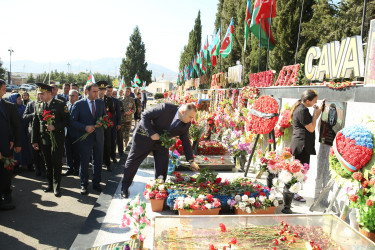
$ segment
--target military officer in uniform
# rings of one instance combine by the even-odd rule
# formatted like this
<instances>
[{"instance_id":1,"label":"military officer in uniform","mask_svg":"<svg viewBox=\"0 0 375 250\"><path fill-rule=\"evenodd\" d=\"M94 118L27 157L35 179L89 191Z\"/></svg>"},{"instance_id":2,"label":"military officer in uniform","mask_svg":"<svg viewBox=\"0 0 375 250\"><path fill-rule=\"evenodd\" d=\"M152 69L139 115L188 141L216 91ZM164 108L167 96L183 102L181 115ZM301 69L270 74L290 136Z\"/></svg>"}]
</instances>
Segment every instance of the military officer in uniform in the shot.
<instances>
[{"instance_id":1,"label":"military officer in uniform","mask_svg":"<svg viewBox=\"0 0 375 250\"><path fill-rule=\"evenodd\" d=\"M128 144L131 128L133 117L134 112L135 114L136 108L134 99L130 96L131 92L131 88L127 87L126 89L125 96L121 99L123 108L122 112L121 125L121 129L123 137L123 140L125 144L125 150Z\"/></svg>"},{"instance_id":2,"label":"military officer in uniform","mask_svg":"<svg viewBox=\"0 0 375 250\"><path fill-rule=\"evenodd\" d=\"M34 150L41 150L43 155L46 166L48 183L48 187L43 190L46 192L51 192L53 191L56 197L61 196L60 184L61 180L62 164L62 160L64 148L65 134L65 129L69 124L70 117L68 109L64 102L53 97L52 92L52 87L42 83L37 83L38 87L38 94L40 94L41 102L36 103L32 127L32 134L31 139ZM50 111L53 118L53 124L50 125L44 120L43 115L45 111ZM51 138L51 133L55 140L56 145L52 145ZM39 144L40 139L41 137L41 143Z\"/></svg>"},{"instance_id":3,"label":"military officer in uniform","mask_svg":"<svg viewBox=\"0 0 375 250\"><path fill-rule=\"evenodd\" d=\"M98 81L97 84L99 87L99 99L103 100L105 104L106 114L110 113L112 117L115 114L115 110L113 100L111 97L105 95L106 89L106 88L108 84L106 81ZM108 128L104 128L104 145L103 162L106 166L107 167L107 171L111 172L112 171L110 158L111 156L111 129L110 127Z\"/></svg>"},{"instance_id":4,"label":"military officer in uniform","mask_svg":"<svg viewBox=\"0 0 375 250\"><path fill-rule=\"evenodd\" d=\"M111 119L113 121L114 125L111 129L111 155L112 161L113 163L117 163L116 156L116 147L117 131L119 131L121 127L121 118L120 101L116 98L113 95L114 90L112 85L107 85L105 95L113 100L114 108L114 112Z\"/></svg>"}]
</instances>

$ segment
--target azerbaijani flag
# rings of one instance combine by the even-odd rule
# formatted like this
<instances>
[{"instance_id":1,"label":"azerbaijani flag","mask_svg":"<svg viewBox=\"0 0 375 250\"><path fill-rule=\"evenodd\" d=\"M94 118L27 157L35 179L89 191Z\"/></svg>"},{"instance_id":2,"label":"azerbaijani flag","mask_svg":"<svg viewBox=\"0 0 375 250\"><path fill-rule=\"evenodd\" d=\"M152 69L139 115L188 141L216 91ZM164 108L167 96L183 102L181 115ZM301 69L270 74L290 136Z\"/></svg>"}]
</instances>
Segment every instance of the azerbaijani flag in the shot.
<instances>
[{"instance_id":1,"label":"azerbaijani flag","mask_svg":"<svg viewBox=\"0 0 375 250\"><path fill-rule=\"evenodd\" d=\"M119 91L125 88L125 83L124 78L123 76L119 83L118 91Z\"/></svg>"},{"instance_id":2,"label":"azerbaijani flag","mask_svg":"<svg viewBox=\"0 0 375 250\"><path fill-rule=\"evenodd\" d=\"M271 18L271 5L272 7L272 18L275 17L276 17L276 5L275 0L263 0L261 3L260 7L257 14L255 18L256 24L259 24L259 20L262 19ZM254 8L255 10L255 5Z\"/></svg>"},{"instance_id":3,"label":"azerbaijani flag","mask_svg":"<svg viewBox=\"0 0 375 250\"><path fill-rule=\"evenodd\" d=\"M245 37L244 46L244 50L246 50L247 40L249 35L251 19L251 0L247 0L246 16L245 21Z\"/></svg>"},{"instance_id":4,"label":"azerbaijani flag","mask_svg":"<svg viewBox=\"0 0 375 250\"><path fill-rule=\"evenodd\" d=\"M96 83L94 76L91 72L86 83L87 84Z\"/></svg>"},{"instance_id":5,"label":"azerbaijani flag","mask_svg":"<svg viewBox=\"0 0 375 250\"><path fill-rule=\"evenodd\" d=\"M131 83L133 88L137 87L137 83L136 85L132 80Z\"/></svg>"},{"instance_id":6,"label":"azerbaijani flag","mask_svg":"<svg viewBox=\"0 0 375 250\"><path fill-rule=\"evenodd\" d=\"M270 45L269 49L272 50L276 44L272 34L272 29L270 33L270 18L264 18L259 20L259 17L265 16L267 16L264 12L264 8L268 7L267 6L267 5L264 6L260 15L261 16L257 16L261 8L261 0L256 0L254 7L253 14L251 18L251 22L250 27L251 32L259 39L259 33L261 33L261 38L260 40L261 46L266 47L268 46L268 39L270 39ZM273 6L275 15L276 17L276 6L274 2ZM256 18L258 18L257 20L259 21L257 25ZM267 15L270 16L270 13ZM271 8L269 8L270 12ZM271 15L274 16L274 14Z\"/></svg>"},{"instance_id":7,"label":"azerbaijani flag","mask_svg":"<svg viewBox=\"0 0 375 250\"><path fill-rule=\"evenodd\" d=\"M209 52L210 50L211 55L216 56L219 54L220 46L220 35L221 29L220 27L216 35L215 36L215 37L211 43L209 47Z\"/></svg>"},{"instance_id":8,"label":"azerbaijani flag","mask_svg":"<svg viewBox=\"0 0 375 250\"><path fill-rule=\"evenodd\" d=\"M145 90L146 86L146 81L144 81L142 86L142 90Z\"/></svg>"},{"instance_id":9,"label":"azerbaijani flag","mask_svg":"<svg viewBox=\"0 0 375 250\"><path fill-rule=\"evenodd\" d=\"M227 30L226 34L224 38L220 49L220 53L223 58L226 58L229 54L231 51L233 43L232 44L233 36L233 16L230 23L230 24Z\"/></svg>"},{"instance_id":10,"label":"azerbaijani flag","mask_svg":"<svg viewBox=\"0 0 375 250\"><path fill-rule=\"evenodd\" d=\"M141 82L137 74L136 74L133 80L135 84L140 84Z\"/></svg>"}]
</instances>

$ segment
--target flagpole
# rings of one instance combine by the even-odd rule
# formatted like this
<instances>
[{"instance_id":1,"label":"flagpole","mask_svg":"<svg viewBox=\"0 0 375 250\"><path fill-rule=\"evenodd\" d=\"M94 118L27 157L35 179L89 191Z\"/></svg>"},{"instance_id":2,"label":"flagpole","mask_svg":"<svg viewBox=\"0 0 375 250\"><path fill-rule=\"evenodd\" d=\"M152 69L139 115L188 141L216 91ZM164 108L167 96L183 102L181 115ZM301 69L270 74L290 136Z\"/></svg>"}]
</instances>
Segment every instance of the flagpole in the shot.
<instances>
[{"instance_id":1,"label":"flagpole","mask_svg":"<svg viewBox=\"0 0 375 250\"><path fill-rule=\"evenodd\" d=\"M260 70L260 65L261 49L261 28L260 26L259 33L259 49L258 64L258 74ZM260 25L261 27L261 19L259 19Z\"/></svg>"},{"instance_id":2,"label":"flagpole","mask_svg":"<svg viewBox=\"0 0 375 250\"><path fill-rule=\"evenodd\" d=\"M221 47L221 40L222 36L221 32L222 28L221 30L222 27L221 20L220 18L220 43L219 43ZM218 56L220 57L219 65L220 63L219 70L221 73L221 60L220 51Z\"/></svg>"},{"instance_id":3,"label":"flagpole","mask_svg":"<svg viewBox=\"0 0 375 250\"><path fill-rule=\"evenodd\" d=\"M267 54L266 70L266 71L268 70L269 56L269 47L270 43L271 31L272 20L273 4L273 0L271 0L271 10L270 21L269 28L268 39Z\"/></svg>"},{"instance_id":4,"label":"flagpole","mask_svg":"<svg viewBox=\"0 0 375 250\"><path fill-rule=\"evenodd\" d=\"M245 66L245 57L246 45L245 47L246 43L246 36L245 39L244 44L243 57L243 61L242 76L242 82L244 82ZM242 84L242 88L243 86L245 84ZM246 23L246 20L245 21Z\"/></svg>"},{"instance_id":5,"label":"flagpole","mask_svg":"<svg viewBox=\"0 0 375 250\"><path fill-rule=\"evenodd\" d=\"M297 64L297 60L298 52L299 44L300 36L301 24L303 13L304 4L305 0L303 0L301 11L299 26L298 36L297 41L296 51L295 58L295 64Z\"/></svg>"},{"instance_id":6,"label":"flagpole","mask_svg":"<svg viewBox=\"0 0 375 250\"><path fill-rule=\"evenodd\" d=\"M361 39L362 39L361 41L363 42L364 24L365 24L366 12L367 4L367 0L364 0L363 14L362 17L361 33Z\"/></svg>"}]
</instances>

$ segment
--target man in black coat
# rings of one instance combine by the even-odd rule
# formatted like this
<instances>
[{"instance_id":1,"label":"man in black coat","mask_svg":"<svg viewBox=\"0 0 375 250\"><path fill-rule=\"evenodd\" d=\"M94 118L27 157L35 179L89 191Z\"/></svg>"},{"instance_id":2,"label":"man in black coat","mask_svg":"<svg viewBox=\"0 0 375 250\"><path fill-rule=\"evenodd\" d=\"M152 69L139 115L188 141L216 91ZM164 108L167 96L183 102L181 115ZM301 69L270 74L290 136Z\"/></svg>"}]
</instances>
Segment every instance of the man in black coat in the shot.
<instances>
[{"instance_id":1,"label":"man in black coat","mask_svg":"<svg viewBox=\"0 0 375 250\"><path fill-rule=\"evenodd\" d=\"M21 152L22 139L21 137L22 133L20 121L18 115L17 109L15 105L2 99L6 92L6 84L4 80L0 79L0 126L2 133L0 137L0 157L11 157L13 149L17 153ZM11 203L11 173L7 170L5 168L3 161L0 160L0 210L7 210L16 208Z\"/></svg>"},{"instance_id":2,"label":"man in black coat","mask_svg":"<svg viewBox=\"0 0 375 250\"><path fill-rule=\"evenodd\" d=\"M40 150L32 150L36 176L46 176L46 172L43 158L42 154ZM38 100L36 101L30 101L27 105L25 111L23 115L23 119L25 119L29 124L29 133L30 137L29 139L31 142L32 123L34 115L35 108L35 104L41 101L38 94ZM37 142L40 143L40 142L41 141Z\"/></svg>"},{"instance_id":3,"label":"man in black coat","mask_svg":"<svg viewBox=\"0 0 375 250\"><path fill-rule=\"evenodd\" d=\"M113 97L113 87L112 85L108 85L107 84L105 96L112 98L114 107L114 112L111 119L113 121L114 125L111 129L111 154L112 161L113 163L117 163L116 156L116 149L117 131L119 131L121 127L121 113L120 102L117 98Z\"/></svg>"},{"instance_id":4,"label":"man in black coat","mask_svg":"<svg viewBox=\"0 0 375 250\"><path fill-rule=\"evenodd\" d=\"M142 90L141 100L142 104L142 110L143 112L146 108L147 104L147 94L145 90Z\"/></svg>"},{"instance_id":5,"label":"man in black coat","mask_svg":"<svg viewBox=\"0 0 375 250\"><path fill-rule=\"evenodd\" d=\"M103 163L106 165L107 171L111 172L112 171L110 158L111 160L111 136L112 132L111 127L107 127L109 128L104 128L104 146L103 159ZM110 113L111 114L111 118L110 118L112 121L112 117L115 113L115 110L113 100L111 96L109 96L105 95L107 85L109 84L105 81L100 81L96 83L99 87L99 99L103 100L105 105L106 113Z\"/></svg>"},{"instance_id":6,"label":"man in black coat","mask_svg":"<svg viewBox=\"0 0 375 250\"><path fill-rule=\"evenodd\" d=\"M169 150L161 145L160 136L162 134L166 131L168 131L170 137L174 137L179 136L182 142L186 158L193 170L197 171L199 167L194 161L192 149L189 139L189 130L192 120L195 118L197 110L194 104L186 104L179 107L175 105L167 103L162 103L142 113L142 117L140 122L133 134L132 145L125 165L124 174L122 182L122 190L121 195L124 199L129 197L129 188L133 181L139 166L149 153L153 152L155 164L155 179L162 175L164 179L166 179L169 160Z\"/></svg>"}]
</instances>

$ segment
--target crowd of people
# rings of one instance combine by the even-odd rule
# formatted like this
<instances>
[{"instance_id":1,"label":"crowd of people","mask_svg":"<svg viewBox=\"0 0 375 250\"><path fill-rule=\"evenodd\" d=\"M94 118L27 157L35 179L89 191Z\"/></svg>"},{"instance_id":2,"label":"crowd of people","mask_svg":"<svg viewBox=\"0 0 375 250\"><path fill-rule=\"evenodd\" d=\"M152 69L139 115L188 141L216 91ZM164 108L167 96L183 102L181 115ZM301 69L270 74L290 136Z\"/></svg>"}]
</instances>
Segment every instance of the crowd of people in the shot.
<instances>
[{"instance_id":1,"label":"crowd of people","mask_svg":"<svg viewBox=\"0 0 375 250\"><path fill-rule=\"evenodd\" d=\"M37 83L36 100L31 100L29 92L19 93L11 93L6 99L6 82L0 79L0 126L4 134L0 138L0 210L7 210L16 208L12 203L11 186L12 175L17 174L26 168L30 171L35 171L36 176L47 179L47 185L44 189L45 192L53 192L56 197L61 196L61 176L75 175L80 177L81 195L88 194L89 170L90 166L93 172L92 189L101 192L101 172L103 167L108 171L112 171L111 163L117 163L116 154L123 155L129 141L133 120L137 123L146 107L147 97L145 90L134 89L128 88L119 91L105 81L87 84L81 94L77 84L64 84L60 95L58 86L53 82L49 84ZM97 123L104 116L110 117L111 126L104 127ZM18 162L11 168L7 168L5 159L13 159ZM66 171L62 174L63 157L66 156Z\"/></svg>"}]
</instances>

